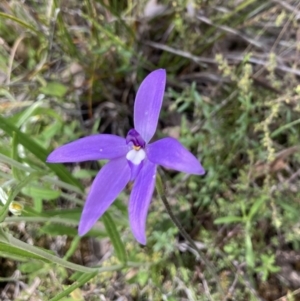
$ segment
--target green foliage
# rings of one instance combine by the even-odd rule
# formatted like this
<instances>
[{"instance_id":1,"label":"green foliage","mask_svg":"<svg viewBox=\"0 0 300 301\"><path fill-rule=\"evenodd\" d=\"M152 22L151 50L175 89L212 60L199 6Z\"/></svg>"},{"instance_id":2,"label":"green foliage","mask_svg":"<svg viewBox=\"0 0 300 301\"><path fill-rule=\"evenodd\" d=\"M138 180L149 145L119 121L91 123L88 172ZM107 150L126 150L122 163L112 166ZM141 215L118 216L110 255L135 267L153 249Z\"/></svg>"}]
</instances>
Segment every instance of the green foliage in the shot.
<instances>
[{"instance_id":1,"label":"green foliage","mask_svg":"<svg viewBox=\"0 0 300 301\"><path fill-rule=\"evenodd\" d=\"M153 239L155 242L153 246L153 250L156 252L163 252L167 255L173 252L174 248L172 241L174 239L174 235L178 233L178 229L174 228L169 228L163 233L160 232L162 231L153 231L152 233Z\"/></svg>"},{"instance_id":2,"label":"green foliage","mask_svg":"<svg viewBox=\"0 0 300 301\"><path fill-rule=\"evenodd\" d=\"M267 280L270 273L275 273L279 271L280 269L275 263L275 255L273 254L262 254L260 260L261 258L261 265L256 268L256 271L262 273L262 280L265 281Z\"/></svg>"},{"instance_id":3,"label":"green foliage","mask_svg":"<svg viewBox=\"0 0 300 301\"><path fill-rule=\"evenodd\" d=\"M41 86L40 92L46 95L51 96L57 97L60 98L64 96L67 92L67 87L58 82L48 82L46 86L42 87Z\"/></svg>"},{"instance_id":4,"label":"green foliage","mask_svg":"<svg viewBox=\"0 0 300 301\"><path fill-rule=\"evenodd\" d=\"M300 49L294 39L298 30L295 1L289 1L283 6L278 2L269 3L257 0L223 2L222 8L217 1L153 1L56 0L52 1L6 1L0 5L0 186L9 196L5 204L0 203L0 281L9 281L15 269L22 274L22 282L31 287L38 278L43 280L31 297L23 289L17 300L32 298L38 300L81 300L116 299L123 295L140 300L242 300L280 299L282 295L268 296L280 286L280 292L288 291L294 286L287 282L274 285L274 279L282 279L281 263L278 259L282 252L287 252L296 268L300 265L296 255L300 248L299 208L300 128L300 91L297 55ZM206 170L205 177L190 176L165 170L163 174L167 197L176 215L213 267L217 277L211 277L208 266L198 256L171 222L158 198L153 197L147 226L148 245L142 248L133 240L128 223L127 204L130 187L123 193L107 213L84 238L77 237L77 226L88 189L101 166L99 162L63 165L44 163L48 153L58 146L86 135L102 132L125 136L131 126L133 101L138 85L149 71L156 68L166 68L169 77L157 137L175 136L200 159ZM11 204L20 204L20 216L12 216ZM284 297L293 299L293 291ZM261 284L270 284L267 290ZM223 294L218 289L221 285Z\"/></svg>"}]
</instances>

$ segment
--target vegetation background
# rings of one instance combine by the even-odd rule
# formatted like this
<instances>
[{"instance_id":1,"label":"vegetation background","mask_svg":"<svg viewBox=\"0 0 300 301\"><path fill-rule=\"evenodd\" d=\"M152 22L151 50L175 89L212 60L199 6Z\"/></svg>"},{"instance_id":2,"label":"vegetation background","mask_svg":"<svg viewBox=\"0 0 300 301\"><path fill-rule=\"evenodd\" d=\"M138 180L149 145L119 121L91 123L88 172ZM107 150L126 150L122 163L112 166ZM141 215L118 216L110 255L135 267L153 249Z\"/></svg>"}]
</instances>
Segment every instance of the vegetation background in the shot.
<instances>
[{"instance_id":1,"label":"vegetation background","mask_svg":"<svg viewBox=\"0 0 300 301\"><path fill-rule=\"evenodd\" d=\"M300 156L299 152L300 120L300 0L176 0L172 1L62 0L0 0L0 177L1 191L8 194L5 206L0 207L0 300L62 300L67 301L102 300L300 300L300 190ZM210 264L206 264L183 238L171 221L159 197L153 198L147 225L148 242L146 248L137 244L129 230L126 204L130 188L123 192L108 212L85 238L78 238L76 229L87 191L102 162L90 162L79 164L45 165L46 155L57 146L93 133L111 133L124 136L132 126L132 111L135 94L140 83L147 74L157 68L166 68L168 76L167 87L157 137L172 136L177 138L200 159L207 172L204 177L186 175L166 170L162 171L167 197L175 214Z\"/></svg>"}]
</instances>

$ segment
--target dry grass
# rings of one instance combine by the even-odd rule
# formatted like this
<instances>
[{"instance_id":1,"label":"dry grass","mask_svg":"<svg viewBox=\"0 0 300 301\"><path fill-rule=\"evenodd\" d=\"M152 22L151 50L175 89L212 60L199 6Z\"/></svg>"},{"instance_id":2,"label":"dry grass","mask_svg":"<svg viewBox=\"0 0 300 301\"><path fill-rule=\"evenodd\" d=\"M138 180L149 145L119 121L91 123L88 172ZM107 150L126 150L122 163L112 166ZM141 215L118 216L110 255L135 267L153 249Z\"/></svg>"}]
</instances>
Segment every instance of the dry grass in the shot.
<instances>
[{"instance_id":1,"label":"dry grass","mask_svg":"<svg viewBox=\"0 0 300 301\"><path fill-rule=\"evenodd\" d=\"M81 2L68 0L34 1L5 1L0 2L0 113L47 150L84 135L97 132L124 135L132 126L132 107L138 84L149 71L159 67L168 69L167 90L157 136L171 135L178 138L202 160L208 174L202 179L165 171L164 178L167 188L167 196L182 224L215 267L219 279L212 279L204 263L197 260L192 248L182 238L172 224L158 200L153 202L148 221L148 246L140 249L129 233L125 203L130 187L111 211L130 260L147 266L126 268L121 271L101 274L88 281L63 300L299 300L300 273L299 194L300 67L300 2L295 0L193 1L122 1L88 0ZM113 248L101 223L96 227L98 232L80 241L76 237L76 226L84 198L76 192L50 184L41 179L31 184L44 189L39 197L22 190L17 197L29 211L20 217L8 217L4 224L14 236L24 241L49 250L61 257L67 254L70 261L83 265L112 265L118 262ZM50 300L82 276L64 268L30 259L22 261L6 256L0 259L1 300ZM11 157L17 162L33 168L45 168L35 155L21 149L14 158L11 152L14 142L3 130L0 134L0 153ZM98 162L67 166L87 189L99 167ZM19 183L18 173L8 163L0 161L0 184ZM66 213L66 225L48 223L46 219L60 217L59 211ZM58 197L46 195L50 191L59 191ZM223 296L217 289L218 282L223 290Z\"/></svg>"}]
</instances>

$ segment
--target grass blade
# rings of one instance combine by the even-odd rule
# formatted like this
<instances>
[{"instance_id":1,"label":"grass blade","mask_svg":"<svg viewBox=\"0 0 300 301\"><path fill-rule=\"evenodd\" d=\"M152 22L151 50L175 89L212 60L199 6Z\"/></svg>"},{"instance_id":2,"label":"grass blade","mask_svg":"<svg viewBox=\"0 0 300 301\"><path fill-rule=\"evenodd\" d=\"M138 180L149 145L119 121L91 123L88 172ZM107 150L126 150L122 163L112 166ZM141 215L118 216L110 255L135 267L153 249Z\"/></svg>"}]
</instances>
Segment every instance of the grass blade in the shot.
<instances>
[{"instance_id":1,"label":"grass blade","mask_svg":"<svg viewBox=\"0 0 300 301\"><path fill-rule=\"evenodd\" d=\"M107 212L102 216L102 220L106 229L107 233L109 236L114 247L117 258L124 264L127 260L126 252L125 247L121 239L114 222L108 212Z\"/></svg>"},{"instance_id":2,"label":"grass blade","mask_svg":"<svg viewBox=\"0 0 300 301\"><path fill-rule=\"evenodd\" d=\"M62 292L58 294L58 295L48 301L57 301L67 296L75 290L86 283L97 275L97 271L93 273L85 274L81 275L79 279Z\"/></svg>"},{"instance_id":3,"label":"grass blade","mask_svg":"<svg viewBox=\"0 0 300 301\"><path fill-rule=\"evenodd\" d=\"M38 144L32 139L23 133L17 128L4 118L5 117L0 116L0 128L8 135L13 138L14 132L18 139L18 142L23 145L26 149L36 156L39 159L43 162L45 162L47 157L48 153L45 149ZM77 186L83 190L83 187L79 181L73 177L65 167L61 164L46 164L60 179L70 184Z\"/></svg>"},{"instance_id":4,"label":"grass blade","mask_svg":"<svg viewBox=\"0 0 300 301\"><path fill-rule=\"evenodd\" d=\"M0 12L0 18L9 19L21 25L21 26L26 28L38 35L43 36L43 33L37 30L29 24L12 15L11 15L4 13Z\"/></svg>"}]
</instances>

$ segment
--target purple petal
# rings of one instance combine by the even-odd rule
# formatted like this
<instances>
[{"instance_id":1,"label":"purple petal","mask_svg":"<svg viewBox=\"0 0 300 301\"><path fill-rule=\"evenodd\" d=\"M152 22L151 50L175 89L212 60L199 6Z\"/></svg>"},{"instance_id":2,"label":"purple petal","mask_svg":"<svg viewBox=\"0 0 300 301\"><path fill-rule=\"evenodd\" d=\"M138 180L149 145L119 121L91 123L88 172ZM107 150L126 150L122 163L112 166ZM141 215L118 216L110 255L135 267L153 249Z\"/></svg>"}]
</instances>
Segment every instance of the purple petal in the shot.
<instances>
[{"instance_id":1,"label":"purple petal","mask_svg":"<svg viewBox=\"0 0 300 301\"><path fill-rule=\"evenodd\" d=\"M47 158L47 162L52 163L82 162L83 161L93 160L110 159L114 159L120 157L125 156L129 149L124 138L118 136L105 134L99 134L82 138L62 146L54 150Z\"/></svg>"},{"instance_id":2,"label":"purple petal","mask_svg":"<svg viewBox=\"0 0 300 301\"><path fill-rule=\"evenodd\" d=\"M156 164L164 166L164 167L191 174L204 175L205 171L200 163L197 158L184 147L180 142L173 138L165 138L148 145L147 150L147 156L150 161Z\"/></svg>"},{"instance_id":3,"label":"purple petal","mask_svg":"<svg viewBox=\"0 0 300 301\"><path fill-rule=\"evenodd\" d=\"M120 158L111 161L106 164L100 171L96 177L93 183L84 206L79 225L78 232L80 236L81 236L88 232L97 221L113 202L124 188L129 181L131 173L130 168L127 162L126 158Z\"/></svg>"},{"instance_id":4,"label":"purple petal","mask_svg":"<svg viewBox=\"0 0 300 301\"><path fill-rule=\"evenodd\" d=\"M138 242L144 245L146 244L146 236L145 232L147 215L149 206L151 201L155 184L156 169L156 165L152 163L147 160L145 160L144 164L135 181L131 194L129 204L129 219L132 232L134 236Z\"/></svg>"},{"instance_id":5,"label":"purple petal","mask_svg":"<svg viewBox=\"0 0 300 301\"><path fill-rule=\"evenodd\" d=\"M162 104L164 93L166 81L166 71L163 69L159 69L152 72L144 79L139 88L136 97L134 107L134 122L135 128L145 141L147 144L155 133Z\"/></svg>"}]
</instances>

